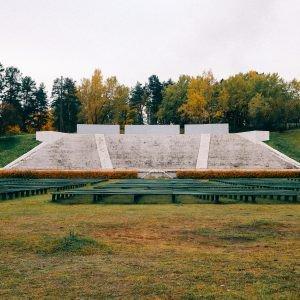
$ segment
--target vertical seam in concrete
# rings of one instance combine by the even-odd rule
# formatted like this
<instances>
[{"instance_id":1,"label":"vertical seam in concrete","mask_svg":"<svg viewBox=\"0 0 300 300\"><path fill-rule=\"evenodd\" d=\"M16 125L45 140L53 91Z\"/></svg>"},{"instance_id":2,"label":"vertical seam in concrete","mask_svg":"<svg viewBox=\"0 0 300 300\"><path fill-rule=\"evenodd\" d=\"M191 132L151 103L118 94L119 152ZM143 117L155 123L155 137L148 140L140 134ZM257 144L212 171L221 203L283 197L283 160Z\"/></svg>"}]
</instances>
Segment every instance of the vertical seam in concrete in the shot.
<instances>
[{"instance_id":1,"label":"vertical seam in concrete","mask_svg":"<svg viewBox=\"0 0 300 300\"><path fill-rule=\"evenodd\" d=\"M201 138L200 143L198 155L196 166L196 169L207 169L208 167L208 160L210 144L210 134L201 134Z\"/></svg>"},{"instance_id":2,"label":"vertical seam in concrete","mask_svg":"<svg viewBox=\"0 0 300 300\"><path fill-rule=\"evenodd\" d=\"M101 165L101 168L106 169L111 169L113 168L109 153L107 147L104 135L102 134L95 134L95 139L98 153Z\"/></svg>"}]
</instances>

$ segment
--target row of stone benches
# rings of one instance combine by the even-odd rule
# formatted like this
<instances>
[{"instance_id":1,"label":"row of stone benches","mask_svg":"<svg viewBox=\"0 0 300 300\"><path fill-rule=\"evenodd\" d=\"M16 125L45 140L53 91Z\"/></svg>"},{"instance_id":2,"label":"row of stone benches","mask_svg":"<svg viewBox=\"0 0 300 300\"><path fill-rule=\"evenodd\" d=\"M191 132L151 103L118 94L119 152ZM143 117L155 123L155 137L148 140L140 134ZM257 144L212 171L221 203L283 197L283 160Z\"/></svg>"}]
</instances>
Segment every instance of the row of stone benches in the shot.
<instances>
[{"instance_id":1,"label":"row of stone benches","mask_svg":"<svg viewBox=\"0 0 300 300\"><path fill-rule=\"evenodd\" d=\"M230 197L237 200L242 200L246 202L250 201L255 202L257 197L264 198L268 197L271 199L277 198L279 200L291 201L296 202L299 197L299 193L294 191L262 189L260 190L222 189L195 189L191 190L161 189L122 189L112 188L108 189L102 188L104 189L80 190L57 192L52 193L52 201L57 202L62 202L66 199L74 198L76 196L91 196L93 202L104 202L105 196L110 196L114 195L123 196L131 196L133 199L133 203L138 203L141 197L147 195L157 196L170 195L172 203L177 203L177 196L185 195L196 196L202 199L210 200L215 203L219 202L220 197Z\"/></svg>"}]
</instances>

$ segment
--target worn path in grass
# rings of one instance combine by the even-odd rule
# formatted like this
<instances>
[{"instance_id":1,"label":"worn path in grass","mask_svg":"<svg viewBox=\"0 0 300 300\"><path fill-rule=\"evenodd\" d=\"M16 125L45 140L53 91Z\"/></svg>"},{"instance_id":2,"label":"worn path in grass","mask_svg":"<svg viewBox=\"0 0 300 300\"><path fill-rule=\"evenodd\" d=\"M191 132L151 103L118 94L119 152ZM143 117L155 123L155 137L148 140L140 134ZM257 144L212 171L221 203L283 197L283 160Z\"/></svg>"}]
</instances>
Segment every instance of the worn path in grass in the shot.
<instances>
[{"instance_id":1,"label":"worn path in grass","mask_svg":"<svg viewBox=\"0 0 300 300\"><path fill-rule=\"evenodd\" d=\"M287 155L296 160L300 163L300 129L296 129L294 130L290 130L282 132L271 132L270 135L270 141L267 142L267 144Z\"/></svg>"},{"instance_id":2,"label":"worn path in grass","mask_svg":"<svg viewBox=\"0 0 300 300\"><path fill-rule=\"evenodd\" d=\"M24 199L0 202L0 298L89 298L165 298L208 299L223 298L230 299L269 298L300 299L299 285L299 228L300 206L296 204L256 205L250 204L202 205L65 205L50 203L48 194Z\"/></svg>"},{"instance_id":3,"label":"worn path in grass","mask_svg":"<svg viewBox=\"0 0 300 300\"><path fill-rule=\"evenodd\" d=\"M39 144L39 142L35 140L35 135L33 134L22 134L22 135L0 136L0 168L3 167L9 163L13 161L33 148Z\"/></svg>"}]
</instances>

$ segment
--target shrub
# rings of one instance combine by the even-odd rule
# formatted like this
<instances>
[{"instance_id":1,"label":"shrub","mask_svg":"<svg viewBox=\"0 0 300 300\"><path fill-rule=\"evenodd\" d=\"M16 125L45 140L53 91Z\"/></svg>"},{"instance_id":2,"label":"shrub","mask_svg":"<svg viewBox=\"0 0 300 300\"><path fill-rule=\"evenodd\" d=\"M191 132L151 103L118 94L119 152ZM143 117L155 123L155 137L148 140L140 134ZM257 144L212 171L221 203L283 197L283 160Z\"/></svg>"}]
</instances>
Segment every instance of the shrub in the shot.
<instances>
[{"instance_id":1,"label":"shrub","mask_svg":"<svg viewBox=\"0 0 300 300\"><path fill-rule=\"evenodd\" d=\"M17 125L10 125L12 126L8 126L6 132L8 134L20 134L21 132L21 130L19 126Z\"/></svg>"},{"instance_id":2,"label":"shrub","mask_svg":"<svg viewBox=\"0 0 300 300\"><path fill-rule=\"evenodd\" d=\"M89 255L94 254L100 252L104 252L111 253L111 250L109 246L103 243L100 243L88 237L84 237L80 236L73 231L70 231L69 234L63 237L54 239L48 239L44 241L43 246L38 249L38 253L43 254L56 254L79 255Z\"/></svg>"},{"instance_id":3,"label":"shrub","mask_svg":"<svg viewBox=\"0 0 300 300\"><path fill-rule=\"evenodd\" d=\"M96 178L117 179L124 179L137 178L137 171L135 170L92 170L22 170L13 169L9 170L0 170L0 178L46 178L59 179L82 178Z\"/></svg>"},{"instance_id":4,"label":"shrub","mask_svg":"<svg viewBox=\"0 0 300 300\"><path fill-rule=\"evenodd\" d=\"M177 178L205 179L222 178L300 178L300 169L268 169L270 170L264 169L204 169L202 170L178 170L176 173Z\"/></svg>"}]
</instances>

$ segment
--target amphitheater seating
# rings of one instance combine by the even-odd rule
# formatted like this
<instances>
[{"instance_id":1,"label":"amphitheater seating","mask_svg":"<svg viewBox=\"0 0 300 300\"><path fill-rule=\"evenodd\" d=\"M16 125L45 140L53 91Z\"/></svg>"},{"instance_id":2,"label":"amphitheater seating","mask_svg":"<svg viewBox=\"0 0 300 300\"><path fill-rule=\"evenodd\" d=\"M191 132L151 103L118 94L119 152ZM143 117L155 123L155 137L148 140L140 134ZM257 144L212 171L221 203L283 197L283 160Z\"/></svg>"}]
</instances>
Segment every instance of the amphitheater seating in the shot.
<instances>
[{"instance_id":1,"label":"amphitheater seating","mask_svg":"<svg viewBox=\"0 0 300 300\"><path fill-rule=\"evenodd\" d=\"M246 202L250 201L255 202L257 198L264 198L268 197L273 200L275 196L279 200L283 200L296 202L300 196L299 189L282 189L275 186L268 186L253 184L256 182L248 179L248 184L242 183L233 185L229 182L207 181L178 179L168 180L143 180L135 179L131 180L121 180L117 182L109 183L101 187L95 187L92 189L78 189L70 191L62 191L52 193L52 201L59 202L63 202L76 197L90 197L94 203L105 202L105 197L114 195L121 196L127 196L131 197L133 203L138 203L142 197L148 195L163 196L168 195L171 203L179 203L178 196L184 195L195 196L201 199L210 200L218 204L220 197L231 198L237 200L242 200ZM280 180L276 181L280 184Z\"/></svg>"},{"instance_id":2,"label":"amphitheater seating","mask_svg":"<svg viewBox=\"0 0 300 300\"><path fill-rule=\"evenodd\" d=\"M34 179L22 179L9 178L5 179L0 179L0 200L14 199L15 198L48 193L50 191L58 191L67 190L83 187L89 184L93 184L100 183L103 179L94 180L86 179Z\"/></svg>"},{"instance_id":3,"label":"amphitheater seating","mask_svg":"<svg viewBox=\"0 0 300 300\"><path fill-rule=\"evenodd\" d=\"M243 186L248 187L265 188L280 189L291 190L300 191L300 181L296 180L284 179L246 179L242 178L240 179L232 179L214 180L217 182L233 185Z\"/></svg>"}]
</instances>

